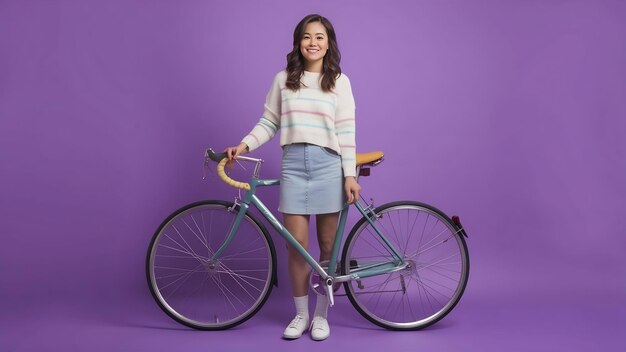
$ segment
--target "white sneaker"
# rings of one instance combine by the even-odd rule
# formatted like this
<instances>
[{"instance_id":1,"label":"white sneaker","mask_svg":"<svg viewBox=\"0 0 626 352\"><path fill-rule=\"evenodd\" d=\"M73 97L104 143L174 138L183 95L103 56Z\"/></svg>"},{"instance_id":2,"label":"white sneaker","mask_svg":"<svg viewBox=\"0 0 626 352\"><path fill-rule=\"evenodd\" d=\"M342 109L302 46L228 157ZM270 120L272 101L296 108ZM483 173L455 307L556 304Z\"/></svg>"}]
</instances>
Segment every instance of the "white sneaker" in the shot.
<instances>
[{"instance_id":1,"label":"white sneaker","mask_svg":"<svg viewBox=\"0 0 626 352\"><path fill-rule=\"evenodd\" d=\"M311 336L313 340L320 341L324 340L329 337L330 331L327 319L319 316L315 316L312 321L310 326Z\"/></svg>"},{"instance_id":2,"label":"white sneaker","mask_svg":"<svg viewBox=\"0 0 626 352\"><path fill-rule=\"evenodd\" d=\"M300 315L296 315L293 320L292 320L284 331L283 338L288 339L296 339L302 336L303 332L305 331L308 324L308 318L304 317Z\"/></svg>"}]
</instances>

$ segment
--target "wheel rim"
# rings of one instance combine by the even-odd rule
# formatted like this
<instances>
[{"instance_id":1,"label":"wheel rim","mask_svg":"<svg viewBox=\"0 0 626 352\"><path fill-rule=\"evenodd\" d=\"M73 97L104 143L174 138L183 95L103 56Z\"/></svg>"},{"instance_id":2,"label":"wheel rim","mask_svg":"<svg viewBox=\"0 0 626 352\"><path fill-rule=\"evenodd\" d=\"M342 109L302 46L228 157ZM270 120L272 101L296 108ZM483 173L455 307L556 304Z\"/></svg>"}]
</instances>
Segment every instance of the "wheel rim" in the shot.
<instances>
[{"instance_id":1,"label":"wheel rim","mask_svg":"<svg viewBox=\"0 0 626 352\"><path fill-rule=\"evenodd\" d=\"M226 328L242 322L255 313L263 302L271 287L272 264L270 247L260 228L249 217L244 217L236 236L226 250L218 260L211 262L211 257L220 246L227 234L235 218L236 212L229 212L226 206L218 204L205 204L182 211L165 224L158 233L151 250L149 266L149 277L152 290L161 307L172 317L185 324L198 328L213 329Z\"/></svg>"},{"instance_id":2,"label":"wheel rim","mask_svg":"<svg viewBox=\"0 0 626 352\"><path fill-rule=\"evenodd\" d=\"M347 288L351 301L361 313L376 324L393 329L419 329L435 323L448 313L460 299L467 281L468 269L468 258L463 240L455 233L456 229L445 217L432 210L422 206L405 204L389 207L379 212L380 218L375 222L400 253L407 264L404 269L384 275L370 277L347 283ZM343 263L352 263L346 272L350 273L371 262L392 260L391 255L382 247L382 243L369 223L365 222L356 230L348 245Z\"/></svg>"}]
</instances>

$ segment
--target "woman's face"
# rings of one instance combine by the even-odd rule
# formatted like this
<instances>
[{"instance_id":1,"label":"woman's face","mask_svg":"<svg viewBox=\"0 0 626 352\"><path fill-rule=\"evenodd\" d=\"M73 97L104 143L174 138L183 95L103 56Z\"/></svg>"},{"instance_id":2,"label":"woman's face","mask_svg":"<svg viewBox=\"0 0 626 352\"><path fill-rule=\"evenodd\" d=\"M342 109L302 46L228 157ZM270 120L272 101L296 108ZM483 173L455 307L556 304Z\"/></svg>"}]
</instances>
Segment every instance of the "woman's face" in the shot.
<instances>
[{"instance_id":1,"label":"woman's face","mask_svg":"<svg viewBox=\"0 0 626 352\"><path fill-rule=\"evenodd\" d=\"M313 72L321 72L323 65L323 59L328 49L328 41L326 29L321 22L311 22L306 25L303 36L300 43L300 49L305 61L305 70Z\"/></svg>"}]
</instances>

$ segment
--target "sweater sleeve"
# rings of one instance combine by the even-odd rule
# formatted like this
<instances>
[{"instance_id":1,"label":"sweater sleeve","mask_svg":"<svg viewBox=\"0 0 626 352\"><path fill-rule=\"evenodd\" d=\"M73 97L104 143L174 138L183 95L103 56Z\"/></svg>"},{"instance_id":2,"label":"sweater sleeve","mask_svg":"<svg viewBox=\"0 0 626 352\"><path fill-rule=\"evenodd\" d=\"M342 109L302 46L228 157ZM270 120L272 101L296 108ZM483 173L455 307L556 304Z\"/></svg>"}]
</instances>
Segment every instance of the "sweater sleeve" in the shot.
<instances>
[{"instance_id":1,"label":"sweater sleeve","mask_svg":"<svg viewBox=\"0 0 626 352\"><path fill-rule=\"evenodd\" d=\"M281 105L281 86L282 72L275 76L271 87L266 97L266 100L264 106L264 112L258 123L253 127L252 131L245 136L241 141L247 145L248 145L249 151L255 150L275 136L276 133L280 127Z\"/></svg>"},{"instance_id":2,"label":"sweater sleeve","mask_svg":"<svg viewBox=\"0 0 626 352\"><path fill-rule=\"evenodd\" d=\"M343 172L345 177L350 176L356 176L356 152L355 123L355 104L349 79L345 74L342 74L336 82L337 105L336 110L335 128L340 148Z\"/></svg>"}]
</instances>

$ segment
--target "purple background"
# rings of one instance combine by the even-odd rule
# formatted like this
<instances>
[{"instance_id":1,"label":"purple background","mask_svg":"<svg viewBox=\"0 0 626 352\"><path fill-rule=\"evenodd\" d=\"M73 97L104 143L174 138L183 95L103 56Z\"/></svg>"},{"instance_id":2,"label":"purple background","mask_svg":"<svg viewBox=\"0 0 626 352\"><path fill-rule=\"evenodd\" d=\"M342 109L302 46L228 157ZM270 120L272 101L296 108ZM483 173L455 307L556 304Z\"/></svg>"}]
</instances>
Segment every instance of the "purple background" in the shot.
<instances>
[{"instance_id":1,"label":"purple background","mask_svg":"<svg viewBox=\"0 0 626 352\"><path fill-rule=\"evenodd\" d=\"M69 351L173 350L205 351L215 347L242 350L263 346L278 350L319 348L508 351L623 351L626 347L626 141L626 2L605 0L571 1L225 1L0 1L0 225L0 351L62 350ZM237 143L258 119L273 75L284 67L294 25L305 15L316 11L328 17L335 26L343 56L342 68L351 78L357 106L357 141L360 151L385 150L386 162L361 182L366 196L380 203L403 198L430 202L450 214L459 214L468 230L472 268L466 293L458 307L439 324L420 332L396 333L380 329L359 316L344 297L331 310L332 336L320 345L306 337L291 343L279 338L293 311L288 284L279 285L259 314L236 329L219 332L197 332L179 325L162 313L149 294L144 276L144 257L151 235L164 217L185 203L208 198L232 198L236 192L219 182L214 174L202 181L201 158L204 147L222 148ZM275 178L279 171L277 138L255 154L267 160L262 175ZM279 281L286 284L284 245L273 231L279 257ZM276 208L277 191L263 191L270 207Z\"/></svg>"}]
</instances>

